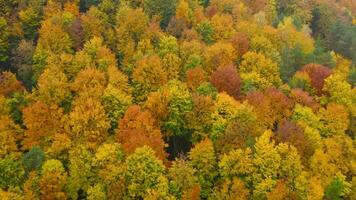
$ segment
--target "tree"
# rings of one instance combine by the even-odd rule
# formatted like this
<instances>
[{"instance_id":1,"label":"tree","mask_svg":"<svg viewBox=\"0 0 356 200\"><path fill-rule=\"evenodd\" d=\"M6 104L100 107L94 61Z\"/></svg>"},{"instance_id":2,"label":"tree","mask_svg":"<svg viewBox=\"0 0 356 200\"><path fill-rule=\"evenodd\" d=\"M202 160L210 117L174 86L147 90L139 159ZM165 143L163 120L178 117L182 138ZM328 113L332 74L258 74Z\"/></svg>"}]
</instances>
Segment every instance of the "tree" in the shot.
<instances>
[{"instance_id":1,"label":"tree","mask_svg":"<svg viewBox=\"0 0 356 200\"><path fill-rule=\"evenodd\" d=\"M240 89L241 79L238 74L235 66L234 65L230 65L228 66L222 66L217 69L211 76L210 80L214 86L218 89L219 92L225 92L229 95L237 99L240 97Z\"/></svg>"},{"instance_id":2,"label":"tree","mask_svg":"<svg viewBox=\"0 0 356 200\"><path fill-rule=\"evenodd\" d=\"M260 53L264 55L275 63L280 64L281 62L281 58L279 53L276 47L272 44L270 40L263 36L256 36L251 39L250 48L258 53Z\"/></svg>"},{"instance_id":3,"label":"tree","mask_svg":"<svg viewBox=\"0 0 356 200\"><path fill-rule=\"evenodd\" d=\"M162 89L167 91L169 95L168 114L167 118L163 125L163 129L167 136L178 135L182 136L188 134L187 127L187 115L192 109L193 104L192 101L192 97L185 83L176 80L172 80Z\"/></svg>"},{"instance_id":4,"label":"tree","mask_svg":"<svg viewBox=\"0 0 356 200\"><path fill-rule=\"evenodd\" d=\"M206 72L200 67L196 67L192 69L189 69L186 73L186 80L188 88L193 91L197 89L203 82L207 81Z\"/></svg>"},{"instance_id":5,"label":"tree","mask_svg":"<svg viewBox=\"0 0 356 200\"><path fill-rule=\"evenodd\" d=\"M195 173L198 179L199 184L200 184L202 189L201 192L201 196L202 198L206 198L210 196L210 189L214 184L214 180L216 176L217 175L215 170L217 165L216 160L213 144L210 139L204 139L204 140L196 144L191 150L188 155L190 161L189 162L192 167L196 169L196 173Z\"/></svg>"},{"instance_id":6,"label":"tree","mask_svg":"<svg viewBox=\"0 0 356 200\"><path fill-rule=\"evenodd\" d=\"M305 3L299 2L295 2L288 0L284 0L277 3L277 7L280 20L283 16L291 16L295 19L300 21L303 24L308 23L311 19L312 17L311 12L311 8L312 2L303 2Z\"/></svg>"},{"instance_id":7,"label":"tree","mask_svg":"<svg viewBox=\"0 0 356 200\"><path fill-rule=\"evenodd\" d=\"M33 146L38 146L42 148L45 152L50 151L51 147L55 142L55 138L59 135L66 134L64 127L65 117L63 111L63 109L54 104L48 105L40 101L38 101L31 104L23 110L23 116L24 124L27 128L24 133L24 137L23 144L26 149L29 149Z\"/></svg>"},{"instance_id":8,"label":"tree","mask_svg":"<svg viewBox=\"0 0 356 200\"><path fill-rule=\"evenodd\" d=\"M71 23L71 24L69 28L69 34L71 38L73 41L73 46L76 51L80 50L83 46L84 38L84 30L82 21L78 18Z\"/></svg>"},{"instance_id":9,"label":"tree","mask_svg":"<svg viewBox=\"0 0 356 200\"><path fill-rule=\"evenodd\" d=\"M127 170L125 174L128 192L127 195L128 198L143 198L149 196L150 193L157 193L158 197L162 198L168 196L168 181L164 175L165 169L162 161L157 159L154 155L154 151L150 147L144 146L143 147L136 149L134 153L127 157L125 164Z\"/></svg>"},{"instance_id":10,"label":"tree","mask_svg":"<svg viewBox=\"0 0 356 200\"><path fill-rule=\"evenodd\" d=\"M252 84L256 89L265 89L271 86L278 86L282 83L280 78L279 71L277 64L262 54L251 51L253 52L248 52L242 57L243 61L239 67L239 72L241 76L243 83L244 87L248 86L248 84Z\"/></svg>"},{"instance_id":11,"label":"tree","mask_svg":"<svg viewBox=\"0 0 356 200\"><path fill-rule=\"evenodd\" d=\"M73 102L74 106L72 110L69 114L69 124L70 136L73 142L80 144L84 144L91 149L96 149L99 145L105 141L108 135L108 130L110 127L110 123L105 114L105 110L100 101L93 98L88 98L80 97Z\"/></svg>"},{"instance_id":12,"label":"tree","mask_svg":"<svg viewBox=\"0 0 356 200\"><path fill-rule=\"evenodd\" d=\"M280 48L283 47L283 44L287 46L288 48L292 49L296 47L298 45L300 45L300 49L304 54L305 55L313 52L314 50L314 43L313 39L310 34L309 28L306 28L308 27L304 25L301 27L297 28L295 24L293 23L297 20L295 20L291 17L285 17L278 25L278 35L280 36L278 41L276 41Z\"/></svg>"},{"instance_id":13,"label":"tree","mask_svg":"<svg viewBox=\"0 0 356 200\"><path fill-rule=\"evenodd\" d=\"M160 129L155 126L155 122L150 113L146 111L141 111L140 106L130 106L126 112L124 116L119 122L119 127L116 132L116 140L122 144L124 152L129 155L135 152L136 149L145 145L151 148L155 152L156 157L164 161L166 158L166 154L164 149L166 146L165 142L163 141Z\"/></svg>"},{"instance_id":14,"label":"tree","mask_svg":"<svg viewBox=\"0 0 356 200\"><path fill-rule=\"evenodd\" d=\"M109 67L117 67L117 62L115 56L111 51L104 43L103 39L100 37L95 36L89 40L84 44L83 52L90 56L92 61L95 66L95 68L103 72L107 72ZM92 67L94 66L89 66Z\"/></svg>"},{"instance_id":15,"label":"tree","mask_svg":"<svg viewBox=\"0 0 356 200\"><path fill-rule=\"evenodd\" d=\"M23 134L23 130L16 124L14 122L8 115L1 115L0 113L0 122L1 120L0 127L0 158L2 158L11 153L16 153L20 150L17 144L22 138Z\"/></svg>"},{"instance_id":16,"label":"tree","mask_svg":"<svg viewBox=\"0 0 356 200\"><path fill-rule=\"evenodd\" d=\"M236 57L236 53L235 50L231 44L232 43L221 42L217 42L211 46L207 47L204 53L205 62L204 69L208 74L210 74L216 69L220 66L226 66L230 65L234 62Z\"/></svg>"},{"instance_id":17,"label":"tree","mask_svg":"<svg viewBox=\"0 0 356 200\"><path fill-rule=\"evenodd\" d=\"M157 127L162 127L169 114L169 108L170 96L169 91L165 90L158 90L160 91L150 93L150 94L147 99L143 106L144 109L150 112L151 116L156 120L154 120L157 125Z\"/></svg>"},{"instance_id":18,"label":"tree","mask_svg":"<svg viewBox=\"0 0 356 200\"><path fill-rule=\"evenodd\" d=\"M231 37L230 41L233 46L235 49L238 55L238 59L240 59L244 54L248 52L250 46L250 42L246 34L238 32L238 33Z\"/></svg>"},{"instance_id":19,"label":"tree","mask_svg":"<svg viewBox=\"0 0 356 200\"><path fill-rule=\"evenodd\" d=\"M201 38L206 44L210 44L214 43L215 39L214 38L214 28L211 22L206 20L196 25L198 26L196 28Z\"/></svg>"},{"instance_id":20,"label":"tree","mask_svg":"<svg viewBox=\"0 0 356 200\"><path fill-rule=\"evenodd\" d=\"M15 74L12 73L8 71L5 71L0 73L0 95L7 97L12 95L12 94L16 92L20 92L24 91L24 89L22 85L16 78Z\"/></svg>"},{"instance_id":21,"label":"tree","mask_svg":"<svg viewBox=\"0 0 356 200\"><path fill-rule=\"evenodd\" d=\"M319 110L320 122L320 134L325 137L339 135L343 135L348 128L350 123L349 118L349 114L347 110L344 106L332 103L331 103L327 105L326 109L322 108Z\"/></svg>"},{"instance_id":22,"label":"tree","mask_svg":"<svg viewBox=\"0 0 356 200\"><path fill-rule=\"evenodd\" d=\"M79 191L87 191L91 185L93 185L99 181L96 179L92 164L94 156L93 152L88 149L87 147L82 144L78 144L72 147L69 151L68 160L69 160L68 169L68 173L71 175L67 179L67 187L66 185L67 192L67 196L72 199L77 199L81 195Z\"/></svg>"},{"instance_id":23,"label":"tree","mask_svg":"<svg viewBox=\"0 0 356 200\"><path fill-rule=\"evenodd\" d=\"M105 192L104 186L102 184L98 183L99 184L95 184L95 186L90 187L87 192L88 193L87 198L89 200L94 200L107 199L107 196Z\"/></svg>"},{"instance_id":24,"label":"tree","mask_svg":"<svg viewBox=\"0 0 356 200\"><path fill-rule=\"evenodd\" d=\"M42 168L41 174L41 178L39 183L41 191L41 194L40 199L46 200L55 199L66 199L66 195L64 191L64 189L66 182L67 175L64 168L62 163L58 160L52 159L51 160L47 160L44 164Z\"/></svg>"},{"instance_id":25,"label":"tree","mask_svg":"<svg viewBox=\"0 0 356 200\"><path fill-rule=\"evenodd\" d=\"M325 82L323 90L324 91L328 93L328 100L329 102L333 102L344 105L349 107L350 106L355 102L354 95L354 90L351 89L351 85L341 76L338 74L332 74L327 79L326 77Z\"/></svg>"},{"instance_id":26,"label":"tree","mask_svg":"<svg viewBox=\"0 0 356 200\"><path fill-rule=\"evenodd\" d=\"M169 36L164 36L161 38L160 39L158 45L158 55L162 58L166 55L170 53L173 54L178 54L179 50L179 46L175 37L168 35Z\"/></svg>"},{"instance_id":27,"label":"tree","mask_svg":"<svg viewBox=\"0 0 356 200\"><path fill-rule=\"evenodd\" d=\"M126 73L131 74L132 72L134 61L132 58L135 50L136 44L140 39L145 30L148 26L148 16L144 13L142 9L138 8L139 9L133 9L126 6L122 6L119 10L117 14L117 21L116 34L118 39L117 44L117 49L119 53L119 59L123 65L123 71Z\"/></svg>"},{"instance_id":28,"label":"tree","mask_svg":"<svg viewBox=\"0 0 356 200\"><path fill-rule=\"evenodd\" d=\"M39 30L39 37L36 52L35 54L40 52L38 51L45 51L49 53L57 54L64 53L71 53L72 51L72 43L70 39L69 34L65 32L61 26L52 22L51 20L46 20L41 22L41 27Z\"/></svg>"},{"instance_id":29,"label":"tree","mask_svg":"<svg viewBox=\"0 0 356 200\"><path fill-rule=\"evenodd\" d=\"M41 101L49 105L54 104L58 105L70 97L69 85L66 77L59 67L50 67L45 69L38 79L37 88L37 90L33 92L36 94L36 98Z\"/></svg>"},{"instance_id":30,"label":"tree","mask_svg":"<svg viewBox=\"0 0 356 200\"><path fill-rule=\"evenodd\" d=\"M168 175L171 193L177 198L181 198L188 195L192 195L194 191L194 187L200 187L197 181L197 177L195 175L195 169L191 166L183 159L179 158L174 161L173 162L171 167L169 168Z\"/></svg>"},{"instance_id":31,"label":"tree","mask_svg":"<svg viewBox=\"0 0 356 200\"><path fill-rule=\"evenodd\" d=\"M254 174L252 176L253 183L254 187L253 196L256 198L264 198L267 192L273 188L275 184L275 180L277 179L278 172L281 165L281 157L278 153L277 149L275 149L274 141L271 141L272 131L267 130L257 139L255 145L254 144L255 149L255 153L253 158L253 162L256 169Z\"/></svg>"},{"instance_id":32,"label":"tree","mask_svg":"<svg viewBox=\"0 0 356 200\"><path fill-rule=\"evenodd\" d=\"M146 100L148 94L157 90L163 85L167 82L167 73L162 66L160 58L157 56L151 56L149 57L141 59L143 60L138 61L137 65L133 73L133 84L135 89L134 92L134 96L136 97L136 101L140 102L141 101Z\"/></svg>"},{"instance_id":33,"label":"tree","mask_svg":"<svg viewBox=\"0 0 356 200\"><path fill-rule=\"evenodd\" d=\"M24 35L26 39L30 39L30 40L34 39L37 35L37 29L39 28L41 19L42 18L41 14L39 10L31 6L29 6L29 7L19 12L19 17L24 31Z\"/></svg>"},{"instance_id":34,"label":"tree","mask_svg":"<svg viewBox=\"0 0 356 200\"><path fill-rule=\"evenodd\" d=\"M224 132L219 135L218 136L215 143L216 151L222 154L230 152L234 149L239 148L251 147L254 142L254 138L261 135L263 131L263 126L262 128L258 121L257 115L252 106L246 103L244 103L237 108L236 114L232 117L231 122L228 122L227 126L224 131Z\"/></svg>"},{"instance_id":35,"label":"tree","mask_svg":"<svg viewBox=\"0 0 356 200\"><path fill-rule=\"evenodd\" d=\"M226 180L234 181L235 178L242 177L248 182L251 181L249 178L255 170L255 168L253 164L253 157L252 152L250 148L246 148L245 150L239 149L232 150L226 154L222 155L218 165L219 165L219 173L225 181Z\"/></svg>"},{"instance_id":36,"label":"tree","mask_svg":"<svg viewBox=\"0 0 356 200\"><path fill-rule=\"evenodd\" d=\"M161 17L161 21L160 24L162 27L166 27L172 15L174 15L177 3L177 0L170 1L160 0L144 0L143 2L143 6L146 13L151 17L156 16Z\"/></svg>"},{"instance_id":37,"label":"tree","mask_svg":"<svg viewBox=\"0 0 356 200\"><path fill-rule=\"evenodd\" d=\"M32 147L29 152L25 153L22 158L22 162L24 166L27 173L28 173L34 170L40 170L45 159L45 154L40 148L36 147Z\"/></svg>"},{"instance_id":38,"label":"tree","mask_svg":"<svg viewBox=\"0 0 356 200\"><path fill-rule=\"evenodd\" d=\"M323 92L322 91L324 84L325 79L331 75L331 70L324 66L316 64L307 64L309 65L305 65L302 69L302 71L307 73L311 80L311 83L312 85L316 90L319 95Z\"/></svg>"},{"instance_id":39,"label":"tree","mask_svg":"<svg viewBox=\"0 0 356 200\"><path fill-rule=\"evenodd\" d=\"M107 88L105 90L101 99L103 105L106 113L107 118L110 120L111 127L110 130L113 131L117 128L118 124L118 120L122 117L128 108L132 103L132 97L126 94L119 89L110 84L109 84Z\"/></svg>"},{"instance_id":40,"label":"tree","mask_svg":"<svg viewBox=\"0 0 356 200\"><path fill-rule=\"evenodd\" d=\"M18 47L12 50L12 56L11 63L12 61L12 66L17 72L17 77L22 81L24 85L27 89L31 89L32 87L32 76L33 72L32 65L32 59L35 48L35 47L32 41L21 40L18 45Z\"/></svg>"},{"instance_id":41,"label":"tree","mask_svg":"<svg viewBox=\"0 0 356 200\"><path fill-rule=\"evenodd\" d=\"M164 69L167 73L167 79L170 80L177 79L179 78L179 74L181 70L181 59L175 54L169 53L165 55L162 60L162 65Z\"/></svg>"},{"instance_id":42,"label":"tree","mask_svg":"<svg viewBox=\"0 0 356 200\"><path fill-rule=\"evenodd\" d=\"M278 17L277 4L278 1L274 0L267 0L266 3L265 9L266 11L266 16L269 23L273 25L276 21Z\"/></svg>"},{"instance_id":43,"label":"tree","mask_svg":"<svg viewBox=\"0 0 356 200\"><path fill-rule=\"evenodd\" d=\"M0 17L0 31L1 35L0 40L0 62L6 62L8 59L8 54L9 48L10 48L8 39L9 39L10 34L8 28L9 30L6 19L4 17Z\"/></svg>"},{"instance_id":44,"label":"tree","mask_svg":"<svg viewBox=\"0 0 356 200\"><path fill-rule=\"evenodd\" d=\"M95 198L100 199L118 199L123 198L125 191L125 176L124 178L125 169L123 164L124 158L124 154L122 150L121 145L117 143L105 143L100 146L96 152L92 161L93 169L99 180L97 180L95 185L88 188L87 192L89 197L95 199Z\"/></svg>"},{"instance_id":45,"label":"tree","mask_svg":"<svg viewBox=\"0 0 356 200\"><path fill-rule=\"evenodd\" d=\"M298 151L298 152L302 157L303 161L307 162L307 158L309 158L312 154L313 153L311 148L309 145L305 135L304 134L304 130L296 124L294 122L286 121L282 121L278 126L276 135L275 136L275 141L278 143L287 143L294 146Z\"/></svg>"},{"instance_id":46,"label":"tree","mask_svg":"<svg viewBox=\"0 0 356 200\"><path fill-rule=\"evenodd\" d=\"M24 179L25 172L21 164L20 160L18 160L14 154L9 154L5 157L0 159L0 184L1 188L5 188L14 187L21 185Z\"/></svg>"},{"instance_id":47,"label":"tree","mask_svg":"<svg viewBox=\"0 0 356 200\"><path fill-rule=\"evenodd\" d=\"M237 199L246 200L248 199L250 195L250 191L246 188L245 184L241 179L237 178L233 178L233 180L225 180L222 184L215 188L214 193L214 198L219 199L223 199L230 200Z\"/></svg>"},{"instance_id":48,"label":"tree","mask_svg":"<svg viewBox=\"0 0 356 200\"><path fill-rule=\"evenodd\" d=\"M288 187L287 189L286 183L283 180L279 180L276 184L276 185L271 191L266 194L268 200L280 200L288 198L293 198L293 196L289 195L290 191Z\"/></svg>"},{"instance_id":49,"label":"tree","mask_svg":"<svg viewBox=\"0 0 356 200\"><path fill-rule=\"evenodd\" d=\"M235 29L233 27L233 20L231 16L232 15L220 14L222 15L219 14L212 16L211 21L212 27L214 31L214 36L213 34L214 41L226 40L231 38L234 34L235 33Z\"/></svg>"},{"instance_id":50,"label":"tree","mask_svg":"<svg viewBox=\"0 0 356 200\"><path fill-rule=\"evenodd\" d=\"M109 19L108 18L107 14L101 11L96 7L90 7L88 11L83 15L80 16L80 21L81 25L82 26L78 27L80 31L79 33L83 34L83 37L84 41L88 41L94 37L104 37L108 35L109 34L114 34L114 32L108 24ZM110 38L105 38L108 39Z\"/></svg>"},{"instance_id":51,"label":"tree","mask_svg":"<svg viewBox=\"0 0 356 200\"><path fill-rule=\"evenodd\" d=\"M214 110L214 104L213 99L209 96L205 96L197 94L193 94L192 98L193 104L193 108L188 114L187 119L188 123L188 127L192 130L191 140L193 144L203 139L207 136L208 136L212 126L213 121L212 114Z\"/></svg>"},{"instance_id":52,"label":"tree","mask_svg":"<svg viewBox=\"0 0 356 200\"><path fill-rule=\"evenodd\" d=\"M320 106L313 97L309 96L309 94L301 89L292 89L290 93L291 98L294 102L299 104L305 106L309 107L313 109L313 111L317 111L318 110Z\"/></svg>"},{"instance_id":53,"label":"tree","mask_svg":"<svg viewBox=\"0 0 356 200\"><path fill-rule=\"evenodd\" d=\"M209 134L210 138L215 142L218 137L224 133L228 124L234 120L236 116L239 111L240 105L241 107L240 103L230 96L225 93L219 93L216 98L213 109L212 118L213 118L212 129Z\"/></svg>"},{"instance_id":54,"label":"tree","mask_svg":"<svg viewBox=\"0 0 356 200\"><path fill-rule=\"evenodd\" d=\"M82 96L86 95L91 97L98 98L102 96L104 89L105 88L107 84L107 80L104 74L104 73L99 70L91 68L86 68L88 69L81 70L77 76L76 76L75 80L72 84L72 88L78 95L82 95Z\"/></svg>"}]
</instances>

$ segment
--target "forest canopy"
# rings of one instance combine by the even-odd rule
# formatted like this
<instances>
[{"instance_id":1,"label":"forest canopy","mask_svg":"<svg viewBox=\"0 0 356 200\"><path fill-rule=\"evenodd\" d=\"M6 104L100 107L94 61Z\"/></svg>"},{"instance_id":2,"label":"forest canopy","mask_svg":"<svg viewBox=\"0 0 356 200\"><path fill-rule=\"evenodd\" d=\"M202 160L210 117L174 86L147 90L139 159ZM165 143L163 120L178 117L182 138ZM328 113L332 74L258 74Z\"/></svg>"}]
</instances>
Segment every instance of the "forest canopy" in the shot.
<instances>
[{"instance_id":1,"label":"forest canopy","mask_svg":"<svg viewBox=\"0 0 356 200\"><path fill-rule=\"evenodd\" d=\"M0 0L0 200L63 200L67 199L110 200L142 199L147 200L285 200L356 200L356 151L355 147L356 117L356 3L352 0L123 0Z\"/></svg>"}]
</instances>

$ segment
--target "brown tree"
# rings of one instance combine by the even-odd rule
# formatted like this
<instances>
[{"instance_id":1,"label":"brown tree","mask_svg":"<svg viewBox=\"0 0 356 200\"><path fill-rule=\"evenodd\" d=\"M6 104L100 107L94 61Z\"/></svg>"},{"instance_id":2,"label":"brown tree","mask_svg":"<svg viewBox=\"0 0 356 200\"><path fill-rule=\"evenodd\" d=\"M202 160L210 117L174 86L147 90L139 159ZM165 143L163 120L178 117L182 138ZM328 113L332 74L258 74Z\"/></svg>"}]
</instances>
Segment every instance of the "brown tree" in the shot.
<instances>
[{"instance_id":1,"label":"brown tree","mask_svg":"<svg viewBox=\"0 0 356 200\"><path fill-rule=\"evenodd\" d=\"M24 90L24 88L21 83L17 80L15 74L12 73L7 71L3 71L5 72L0 73L0 95L6 96L10 96L12 93L16 92L20 92Z\"/></svg>"},{"instance_id":2,"label":"brown tree","mask_svg":"<svg viewBox=\"0 0 356 200\"><path fill-rule=\"evenodd\" d=\"M229 65L227 66L223 66L219 67L215 72L214 71L210 78L210 82L217 88L219 92L225 92L236 99L238 99L240 96L241 79L238 74L235 66L233 65Z\"/></svg>"}]
</instances>

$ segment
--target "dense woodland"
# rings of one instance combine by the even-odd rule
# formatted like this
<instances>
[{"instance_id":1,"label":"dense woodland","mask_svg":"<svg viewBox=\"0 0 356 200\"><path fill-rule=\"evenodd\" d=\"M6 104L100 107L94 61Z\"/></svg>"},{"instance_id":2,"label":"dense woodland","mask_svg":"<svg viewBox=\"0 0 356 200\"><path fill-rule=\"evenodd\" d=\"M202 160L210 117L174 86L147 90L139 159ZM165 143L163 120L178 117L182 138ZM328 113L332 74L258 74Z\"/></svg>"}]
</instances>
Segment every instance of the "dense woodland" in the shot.
<instances>
[{"instance_id":1,"label":"dense woodland","mask_svg":"<svg viewBox=\"0 0 356 200\"><path fill-rule=\"evenodd\" d=\"M148 200L200 200L349 200L356 199L356 151L355 147L356 113L356 2L351 0L0 0L0 200L60 200L64 199L113 200L143 199Z\"/></svg>"}]
</instances>

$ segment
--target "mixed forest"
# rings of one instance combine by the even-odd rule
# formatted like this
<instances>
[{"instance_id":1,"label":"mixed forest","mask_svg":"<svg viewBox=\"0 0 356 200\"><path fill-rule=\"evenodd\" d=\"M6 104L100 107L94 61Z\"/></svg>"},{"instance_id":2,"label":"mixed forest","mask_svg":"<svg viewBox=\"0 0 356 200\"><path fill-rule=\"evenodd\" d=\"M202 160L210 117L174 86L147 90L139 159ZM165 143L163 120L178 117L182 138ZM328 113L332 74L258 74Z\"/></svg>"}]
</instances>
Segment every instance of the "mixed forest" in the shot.
<instances>
[{"instance_id":1,"label":"mixed forest","mask_svg":"<svg viewBox=\"0 0 356 200\"><path fill-rule=\"evenodd\" d=\"M356 3L352 0L0 0L0 200L63 200L67 199L110 200L282 200L352 200L356 199L356 23Z\"/></svg>"}]
</instances>

